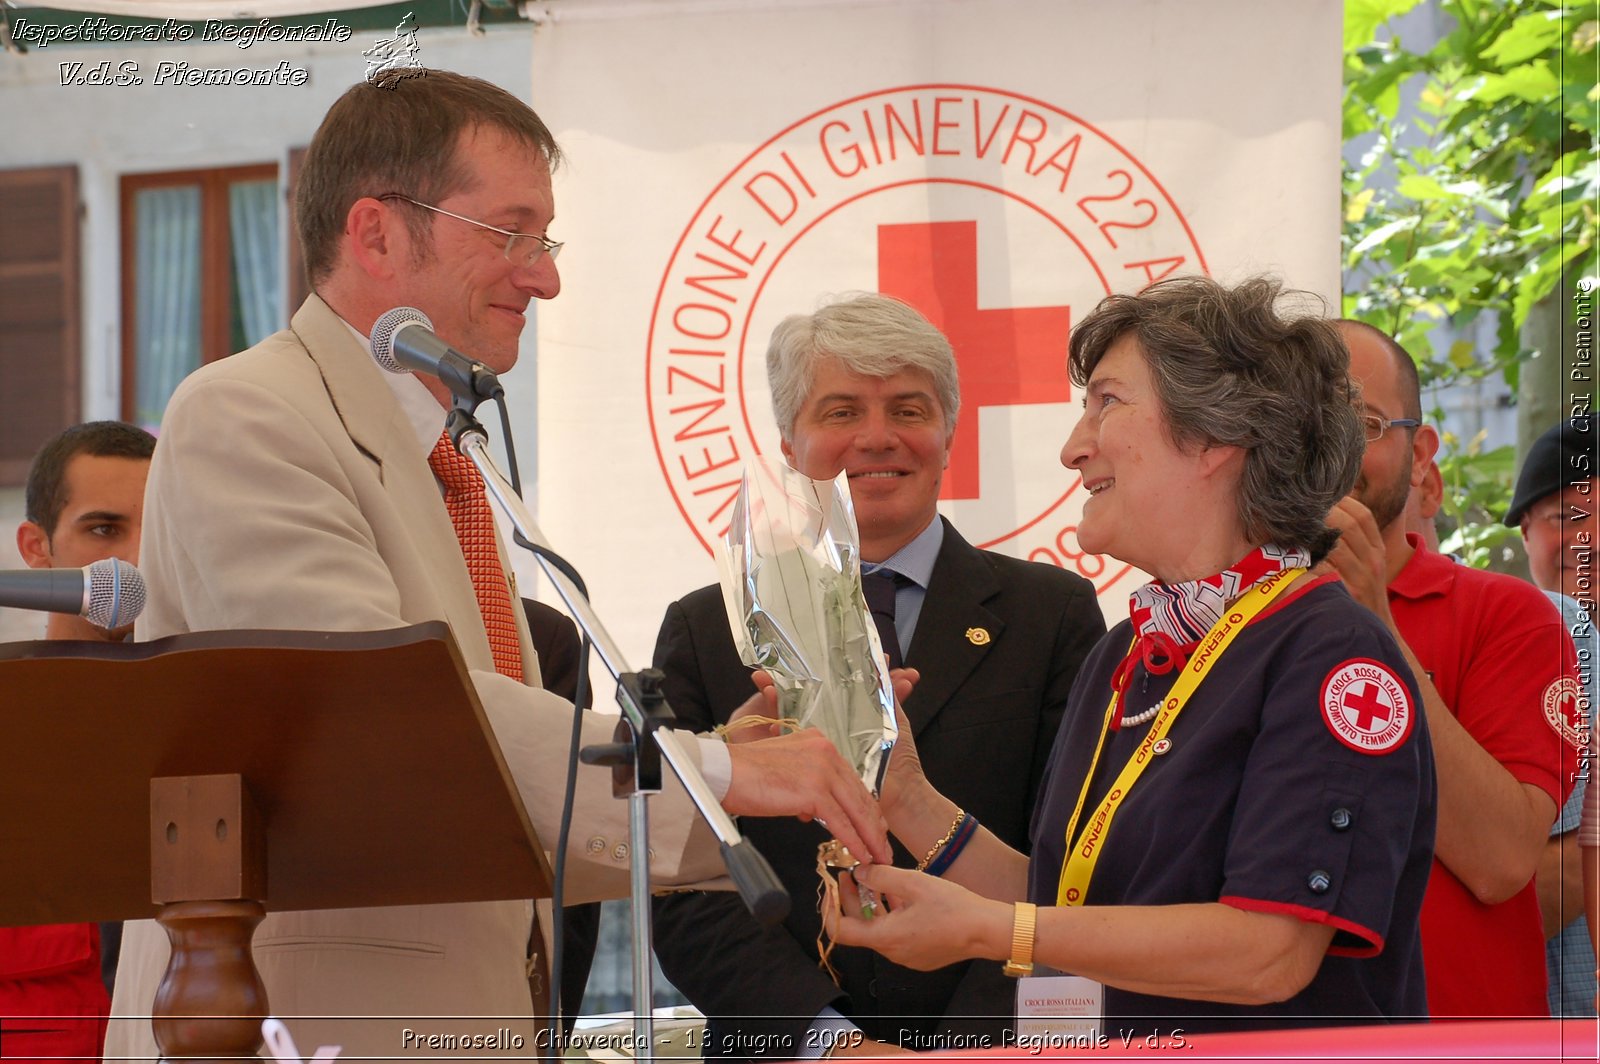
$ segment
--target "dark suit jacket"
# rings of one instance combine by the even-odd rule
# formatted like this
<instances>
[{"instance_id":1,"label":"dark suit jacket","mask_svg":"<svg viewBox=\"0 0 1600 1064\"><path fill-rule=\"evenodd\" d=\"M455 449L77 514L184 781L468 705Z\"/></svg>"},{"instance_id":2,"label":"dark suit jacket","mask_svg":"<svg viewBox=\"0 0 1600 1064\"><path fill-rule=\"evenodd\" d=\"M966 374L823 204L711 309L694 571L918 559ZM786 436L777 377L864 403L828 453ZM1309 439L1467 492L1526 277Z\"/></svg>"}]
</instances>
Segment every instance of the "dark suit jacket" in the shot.
<instances>
[{"instance_id":1,"label":"dark suit jacket","mask_svg":"<svg viewBox=\"0 0 1600 1064\"><path fill-rule=\"evenodd\" d=\"M1026 852L1032 809L1073 679L1088 651L1106 631L1090 582L1053 566L1026 562L973 548L948 522L906 662L922 675L905 707L925 771L936 787L1011 845ZM832 1005L873 1037L893 1042L932 1032L987 1033L997 1041L1013 1014L1014 985L995 962L971 961L925 974L902 968L869 951L836 946L830 959L842 976L839 987L818 967L816 847L829 836L820 827L790 819L743 818L742 826L792 893L792 913L782 928L761 928L732 893L693 892L664 895L655 901L656 951L665 974L710 1020L705 1056L790 1058L805 1050L804 1033L824 1006ZM666 675L666 692L682 726L701 732L725 720L755 690L731 638L719 587L699 589L668 608L653 661ZM897 845L897 864L914 868L916 860ZM968 635L980 627L989 634L987 643Z\"/></svg>"},{"instance_id":2,"label":"dark suit jacket","mask_svg":"<svg viewBox=\"0 0 1600 1064\"><path fill-rule=\"evenodd\" d=\"M538 655L542 684L548 690L576 704L580 661L581 641L576 623L559 610L536 600L522 598L522 603L530 634L530 640ZM592 708L592 691L586 689L581 708Z\"/></svg>"}]
</instances>

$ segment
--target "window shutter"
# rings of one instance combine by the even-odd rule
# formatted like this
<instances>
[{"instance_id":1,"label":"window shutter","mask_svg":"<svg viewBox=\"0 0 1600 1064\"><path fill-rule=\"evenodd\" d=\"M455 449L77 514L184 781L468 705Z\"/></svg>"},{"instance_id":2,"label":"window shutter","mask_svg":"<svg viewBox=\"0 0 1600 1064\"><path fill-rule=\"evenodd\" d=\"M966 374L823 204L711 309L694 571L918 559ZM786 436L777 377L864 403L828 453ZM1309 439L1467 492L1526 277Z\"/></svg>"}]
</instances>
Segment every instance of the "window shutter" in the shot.
<instances>
[{"instance_id":1,"label":"window shutter","mask_svg":"<svg viewBox=\"0 0 1600 1064\"><path fill-rule=\"evenodd\" d=\"M0 302L0 402L6 414L0 418L0 486L22 485L34 453L52 436L81 419L80 379L81 355L79 214L77 168L63 167L0 171Z\"/></svg>"}]
</instances>

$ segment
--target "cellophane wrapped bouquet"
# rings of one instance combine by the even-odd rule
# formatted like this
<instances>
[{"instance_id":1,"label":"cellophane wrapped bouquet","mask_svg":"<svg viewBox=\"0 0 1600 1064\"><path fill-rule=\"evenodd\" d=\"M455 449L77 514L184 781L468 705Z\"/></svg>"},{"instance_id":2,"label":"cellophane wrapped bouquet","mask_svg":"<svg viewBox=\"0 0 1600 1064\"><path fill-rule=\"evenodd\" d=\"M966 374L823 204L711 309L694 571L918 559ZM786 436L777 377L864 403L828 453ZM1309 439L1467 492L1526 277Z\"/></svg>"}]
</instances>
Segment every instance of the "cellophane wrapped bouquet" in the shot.
<instances>
[{"instance_id":1,"label":"cellophane wrapped bouquet","mask_svg":"<svg viewBox=\"0 0 1600 1064\"><path fill-rule=\"evenodd\" d=\"M815 481L785 465L758 459L747 466L718 562L724 599L734 637L745 663L766 670L777 684L780 717L824 732L873 793L877 795L897 734L892 688L878 633L865 604L861 588L859 540L846 474L829 481Z\"/></svg>"}]
</instances>

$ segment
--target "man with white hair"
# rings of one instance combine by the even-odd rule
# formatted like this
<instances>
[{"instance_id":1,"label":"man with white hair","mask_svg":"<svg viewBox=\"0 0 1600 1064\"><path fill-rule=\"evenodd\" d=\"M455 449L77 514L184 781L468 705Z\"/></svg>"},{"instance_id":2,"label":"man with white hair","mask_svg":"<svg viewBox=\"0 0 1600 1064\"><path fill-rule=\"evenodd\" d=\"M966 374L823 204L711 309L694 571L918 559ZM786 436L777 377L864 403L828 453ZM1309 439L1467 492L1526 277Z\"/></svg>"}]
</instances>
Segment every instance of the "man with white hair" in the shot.
<instances>
[{"instance_id":1,"label":"man with white hair","mask_svg":"<svg viewBox=\"0 0 1600 1064\"><path fill-rule=\"evenodd\" d=\"M974 819L1011 844L1026 849L1032 808L1071 684L1084 657L1106 629L1092 584L1055 566L1018 560L972 547L936 509L961 400L956 361L948 340L912 306L885 296L860 295L780 322L768 346L768 375L783 455L792 467L817 480L847 473L859 530L864 588L890 662L918 670L921 676L904 706L926 774L965 811L951 826L951 851L975 832ZM762 929L727 894L672 894L656 901L657 954L668 977L709 1017L706 1058L795 1058L1000 1043L1011 1018L1015 988L994 962L968 962L917 973L860 948L837 947L829 956L839 984L818 968L817 845L827 837L817 827L788 820L744 818L743 828L769 858L796 901L784 928ZM668 608L654 656L681 724L699 731L724 723L753 688L735 649L717 586L697 590ZM928 859L897 848L897 863L918 867Z\"/></svg>"}]
</instances>

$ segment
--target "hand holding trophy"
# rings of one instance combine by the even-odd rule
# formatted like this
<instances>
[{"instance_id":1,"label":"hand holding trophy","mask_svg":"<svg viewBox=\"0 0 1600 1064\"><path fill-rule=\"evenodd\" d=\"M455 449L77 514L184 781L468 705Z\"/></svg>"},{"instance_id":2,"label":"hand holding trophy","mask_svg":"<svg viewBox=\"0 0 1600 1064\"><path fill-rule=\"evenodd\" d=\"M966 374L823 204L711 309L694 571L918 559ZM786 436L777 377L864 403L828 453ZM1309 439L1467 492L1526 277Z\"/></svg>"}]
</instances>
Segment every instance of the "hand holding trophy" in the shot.
<instances>
[{"instance_id":1,"label":"hand holding trophy","mask_svg":"<svg viewBox=\"0 0 1600 1064\"><path fill-rule=\"evenodd\" d=\"M828 738L876 797L898 734L893 687L881 643L862 594L858 535L850 493L844 473L830 481L815 481L788 467L758 460L747 468L718 564L731 630L744 662L767 671L777 690L779 726L786 731L814 727ZM819 848L818 867L829 904L836 904L836 874L859 863L839 842L831 841ZM863 897L863 915L875 912L876 898ZM756 723L773 723L761 718L743 718Z\"/></svg>"}]
</instances>

